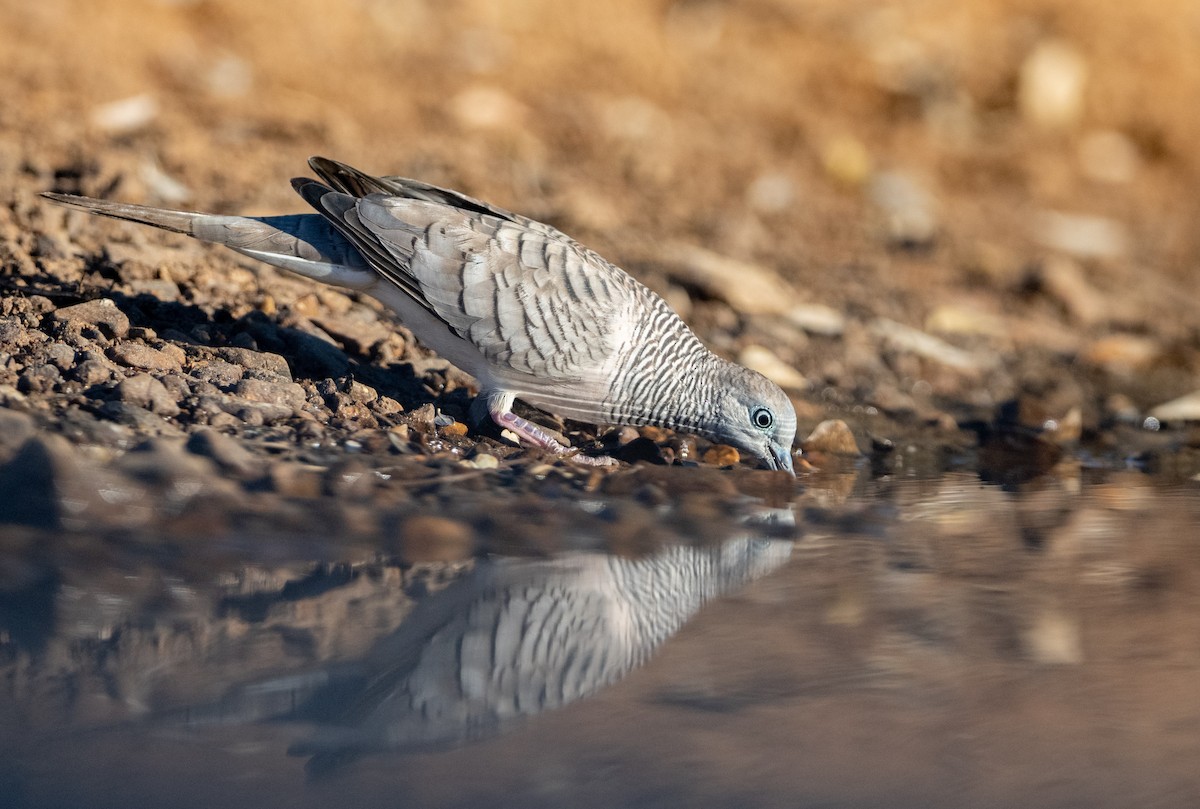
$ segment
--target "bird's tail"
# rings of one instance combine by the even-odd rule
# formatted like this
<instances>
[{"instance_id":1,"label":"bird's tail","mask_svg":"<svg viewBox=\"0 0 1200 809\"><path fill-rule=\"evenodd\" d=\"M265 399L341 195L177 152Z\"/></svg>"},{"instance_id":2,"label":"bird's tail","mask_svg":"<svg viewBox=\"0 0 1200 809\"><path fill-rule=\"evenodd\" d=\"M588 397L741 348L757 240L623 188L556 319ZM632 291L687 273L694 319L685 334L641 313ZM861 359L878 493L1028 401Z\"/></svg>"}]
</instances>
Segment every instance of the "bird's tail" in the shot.
<instances>
[{"instance_id":1,"label":"bird's tail","mask_svg":"<svg viewBox=\"0 0 1200 809\"><path fill-rule=\"evenodd\" d=\"M375 283L378 277L350 242L343 237L319 213L271 217L249 217L207 214L152 207L45 191L42 196L59 205L97 215L149 225L228 247L256 259L318 281L354 289L364 289Z\"/></svg>"}]
</instances>

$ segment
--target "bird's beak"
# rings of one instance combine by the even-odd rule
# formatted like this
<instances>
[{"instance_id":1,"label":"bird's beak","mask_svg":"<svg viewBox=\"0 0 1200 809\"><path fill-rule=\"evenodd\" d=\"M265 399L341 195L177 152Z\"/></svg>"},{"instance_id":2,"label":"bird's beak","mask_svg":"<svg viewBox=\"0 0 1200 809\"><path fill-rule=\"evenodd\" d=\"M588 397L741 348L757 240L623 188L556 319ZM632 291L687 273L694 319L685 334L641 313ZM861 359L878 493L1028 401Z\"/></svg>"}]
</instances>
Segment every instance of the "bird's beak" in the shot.
<instances>
[{"instance_id":1,"label":"bird's beak","mask_svg":"<svg viewBox=\"0 0 1200 809\"><path fill-rule=\"evenodd\" d=\"M769 445L770 454L767 459L770 467L775 470L782 470L786 471L794 476L795 473L790 449L772 441Z\"/></svg>"}]
</instances>

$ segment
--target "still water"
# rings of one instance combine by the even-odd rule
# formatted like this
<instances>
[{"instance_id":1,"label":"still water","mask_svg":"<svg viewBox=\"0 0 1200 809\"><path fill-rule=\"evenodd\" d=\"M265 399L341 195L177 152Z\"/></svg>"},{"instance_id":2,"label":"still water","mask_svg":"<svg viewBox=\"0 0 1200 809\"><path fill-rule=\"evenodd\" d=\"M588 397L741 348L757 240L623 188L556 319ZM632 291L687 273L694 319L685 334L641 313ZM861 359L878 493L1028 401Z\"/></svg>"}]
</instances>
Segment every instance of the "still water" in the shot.
<instances>
[{"instance_id":1,"label":"still water","mask_svg":"<svg viewBox=\"0 0 1200 809\"><path fill-rule=\"evenodd\" d=\"M226 537L202 550L110 541L99 551L86 538L4 530L0 600L0 807L671 807L1200 807L1200 486L1159 486L1147 476L1117 472L1087 480L1053 478L1005 489L963 474L925 482L814 481L790 503L752 502L700 539L679 535L677 514L661 504L640 520L634 544L582 534L524 549L510 537L503 550L413 565L372 549L289 545L286 537ZM611 506L598 499L581 505L593 517Z\"/></svg>"}]
</instances>

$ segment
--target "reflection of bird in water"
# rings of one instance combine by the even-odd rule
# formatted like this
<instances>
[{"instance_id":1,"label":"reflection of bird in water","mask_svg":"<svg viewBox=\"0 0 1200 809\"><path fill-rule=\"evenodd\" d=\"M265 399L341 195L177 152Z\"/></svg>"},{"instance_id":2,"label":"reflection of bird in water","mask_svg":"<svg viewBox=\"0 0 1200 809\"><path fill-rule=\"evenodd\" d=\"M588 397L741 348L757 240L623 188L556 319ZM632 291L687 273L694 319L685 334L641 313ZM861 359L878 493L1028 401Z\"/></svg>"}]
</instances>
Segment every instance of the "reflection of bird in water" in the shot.
<instances>
[{"instance_id":1,"label":"reflection of bird in water","mask_svg":"<svg viewBox=\"0 0 1200 809\"><path fill-rule=\"evenodd\" d=\"M741 537L708 547L672 547L650 557L631 559L583 552L552 560L481 560L469 574L419 602L395 633L383 639L361 663L248 686L230 695L218 710L224 720L248 721L269 716L317 723L317 734L292 748L292 754L311 755L310 772L321 772L367 751L437 747L493 735L515 720L569 704L617 681L643 662L707 601L778 568L791 556L791 541Z\"/></svg>"}]
</instances>

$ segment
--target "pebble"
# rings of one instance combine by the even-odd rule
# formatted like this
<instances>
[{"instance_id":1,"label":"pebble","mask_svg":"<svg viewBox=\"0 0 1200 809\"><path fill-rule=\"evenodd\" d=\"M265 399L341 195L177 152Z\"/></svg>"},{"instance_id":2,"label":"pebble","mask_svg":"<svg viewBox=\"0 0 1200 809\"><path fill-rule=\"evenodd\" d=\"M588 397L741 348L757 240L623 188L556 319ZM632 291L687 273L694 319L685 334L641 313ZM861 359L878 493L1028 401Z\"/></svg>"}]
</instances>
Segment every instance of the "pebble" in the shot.
<instances>
[{"instance_id":1,"label":"pebble","mask_svg":"<svg viewBox=\"0 0 1200 809\"><path fill-rule=\"evenodd\" d=\"M90 120L93 125L110 134L128 134L147 127L159 116L159 104L156 98L147 92L95 106L91 111Z\"/></svg>"},{"instance_id":2,"label":"pebble","mask_svg":"<svg viewBox=\"0 0 1200 809\"><path fill-rule=\"evenodd\" d=\"M1164 348L1156 339L1142 335L1121 333L1109 335L1092 342L1085 349L1082 356L1086 361L1104 368L1110 372L1129 375L1135 372L1148 369L1163 356Z\"/></svg>"},{"instance_id":3,"label":"pebble","mask_svg":"<svg viewBox=\"0 0 1200 809\"><path fill-rule=\"evenodd\" d=\"M468 463L475 468L480 469L496 469L499 465L499 459L492 455L485 453L477 453Z\"/></svg>"},{"instance_id":4,"label":"pebble","mask_svg":"<svg viewBox=\"0 0 1200 809\"><path fill-rule=\"evenodd\" d=\"M676 244L666 249L666 260L671 265L670 274L679 283L697 288L709 295L725 302L742 314L786 314L797 300L797 293L773 271L765 267L720 255L694 245Z\"/></svg>"},{"instance_id":5,"label":"pebble","mask_svg":"<svg viewBox=\"0 0 1200 809\"><path fill-rule=\"evenodd\" d=\"M1094 287L1086 277L1083 268L1074 260L1060 256L1048 258L1043 264L1038 275L1038 280L1043 291L1062 305L1073 319L1084 325L1093 325L1107 319L1109 312L1108 298Z\"/></svg>"},{"instance_id":6,"label":"pebble","mask_svg":"<svg viewBox=\"0 0 1200 809\"><path fill-rule=\"evenodd\" d=\"M292 382L293 378L290 368L285 358L277 354L236 347L223 347L216 350L216 356L235 366L239 366L247 371L260 371L277 378L279 381ZM239 369L238 377L242 376Z\"/></svg>"},{"instance_id":7,"label":"pebble","mask_svg":"<svg viewBox=\"0 0 1200 809\"><path fill-rule=\"evenodd\" d=\"M451 421L450 423L440 428L441 435L450 436L463 436L467 435L468 429L464 423L457 421Z\"/></svg>"},{"instance_id":8,"label":"pebble","mask_svg":"<svg viewBox=\"0 0 1200 809\"><path fill-rule=\"evenodd\" d=\"M1129 137L1117 131L1111 130L1099 130L1089 134L1081 140L1078 155L1081 171L1088 179L1109 184L1123 184L1131 182L1136 176L1141 167L1142 160L1137 147Z\"/></svg>"},{"instance_id":9,"label":"pebble","mask_svg":"<svg viewBox=\"0 0 1200 809\"><path fill-rule=\"evenodd\" d=\"M1043 245L1077 257L1086 258L1120 258L1129 252L1130 236L1124 224L1115 220L1101 216L1050 211L1042 211L1035 220L1035 236Z\"/></svg>"},{"instance_id":10,"label":"pebble","mask_svg":"<svg viewBox=\"0 0 1200 809\"><path fill-rule=\"evenodd\" d=\"M804 331L810 334L832 337L840 336L844 332L846 324L846 318L843 313L831 307L820 304L798 304L789 308L784 314L787 320Z\"/></svg>"},{"instance_id":11,"label":"pebble","mask_svg":"<svg viewBox=\"0 0 1200 809\"><path fill-rule=\"evenodd\" d=\"M845 456L857 456L861 454L851 429L844 421L836 419L821 421L803 441L802 446L806 452L817 452Z\"/></svg>"},{"instance_id":12,"label":"pebble","mask_svg":"<svg viewBox=\"0 0 1200 809\"><path fill-rule=\"evenodd\" d=\"M55 310L51 315L53 320L58 323L91 325L98 328L110 339L123 337L128 333L130 326L128 318L111 299L101 298Z\"/></svg>"},{"instance_id":13,"label":"pebble","mask_svg":"<svg viewBox=\"0 0 1200 809\"><path fill-rule=\"evenodd\" d=\"M1164 422L1185 421L1200 421L1200 390L1198 390L1153 407L1149 412L1150 416Z\"/></svg>"},{"instance_id":14,"label":"pebble","mask_svg":"<svg viewBox=\"0 0 1200 809\"><path fill-rule=\"evenodd\" d=\"M871 323L871 331L891 344L894 348L912 353L924 358L958 370L969 371L978 370L985 365L983 359L967 351L958 348L930 334L885 318L880 318Z\"/></svg>"},{"instance_id":15,"label":"pebble","mask_svg":"<svg viewBox=\"0 0 1200 809\"><path fill-rule=\"evenodd\" d=\"M871 200L885 217L889 242L895 245L912 248L928 246L933 243L938 229L938 218L934 198L916 179L905 173L897 171L878 172L872 177L868 189Z\"/></svg>"},{"instance_id":16,"label":"pebble","mask_svg":"<svg viewBox=\"0 0 1200 809\"><path fill-rule=\"evenodd\" d=\"M294 414L302 411L307 401L304 389L294 382L271 382L251 378L241 380L234 385L232 392L234 396L252 403L272 405L287 409Z\"/></svg>"},{"instance_id":17,"label":"pebble","mask_svg":"<svg viewBox=\"0 0 1200 809\"><path fill-rule=\"evenodd\" d=\"M181 363L175 356L138 342L123 342L115 345L109 349L108 354L111 359L123 365L141 370L165 372L181 370Z\"/></svg>"},{"instance_id":18,"label":"pebble","mask_svg":"<svg viewBox=\"0 0 1200 809\"><path fill-rule=\"evenodd\" d=\"M141 407L161 416L174 416L179 414L180 410L176 400L159 380L146 373L140 373L120 380L116 386L115 391L119 401Z\"/></svg>"},{"instance_id":19,"label":"pebble","mask_svg":"<svg viewBox=\"0 0 1200 809\"><path fill-rule=\"evenodd\" d=\"M705 464L724 467L736 465L740 460L740 454L736 448L727 445L717 444L706 450L703 455L703 461Z\"/></svg>"},{"instance_id":20,"label":"pebble","mask_svg":"<svg viewBox=\"0 0 1200 809\"><path fill-rule=\"evenodd\" d=\"M187 450L197 455L208 457L215 461L222 470L242 479L253 479L261 473L263 463L249 452L242 443L211 428L202 428L191 435L186 444Z\"/></svg>"},{"instance_id":21,"label":"pebble","mask_svg":"<svg viewBox=\"0 0 1200 809\"><path fill-rule=\"evenodd\" d=\"M758 372L783 388L804 389L808 387L807 379L797 370L779 358L776 354L766 347L758 345L749 345L742 350L738 357L738 362L746 367Z\"/></svg>"},{"instance_id":22,"label":"pebble","mask_svg":"<svg viewBox=\"0 0 1200 809\"><path fill-rule=\"evenodd\" d=\"M5 408L0 408L0 459L9 459L25 441L33 435L35 427L33 419L25 413Z\"/></svg>"},{"instance_id":23,"label":"pebble","mask_svg":"<svg viewBox=\"0 0 1200 809\"><path fill-rule=\"evenodd\" d=\"M1052 39L1038 44L1021 65L1018 86L1018 104L1024 118L1034 125L1048 129L1066 128L1076 124L1083 114L1088 68L1087 61L1074 46L1064 40Z\"/></svg>"}]
</instances>

